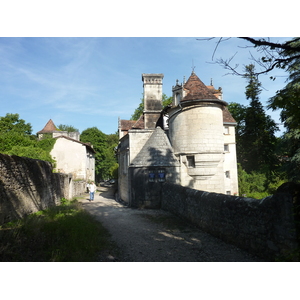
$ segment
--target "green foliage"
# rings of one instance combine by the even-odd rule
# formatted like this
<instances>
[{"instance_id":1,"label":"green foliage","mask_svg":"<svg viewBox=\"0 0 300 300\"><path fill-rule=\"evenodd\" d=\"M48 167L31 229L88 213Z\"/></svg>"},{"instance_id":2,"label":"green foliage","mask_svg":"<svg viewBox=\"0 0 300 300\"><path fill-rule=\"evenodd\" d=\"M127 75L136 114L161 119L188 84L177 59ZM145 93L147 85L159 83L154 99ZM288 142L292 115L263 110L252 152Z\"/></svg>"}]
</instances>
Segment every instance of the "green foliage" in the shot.
<instances>
[{"instance_id":1,"label":"green foliage","mask_svg":"<svg viewBox=\"0 0 300 300\"><path fill-rule=\"evenodd\" d=\"M62 131L73 132L78 132L80 131L73 126L71 125L65 125L61 124L59 125L58 126L58 130Z\"/></svg>"},{"instance_id":2,"label":"green foliage","mask_svg":"<svg viewBox=\"0 0 300 300\"><path fill-rule=\"evenodd\" d=\"M34 140L28 135L21 134L17 132L11 131L8 132L0 133L0 152L8 154L9 151L15 146L23 147L27 147L32 145L34 144Z\"/></svg>"},{"instance_id":3,"label":"green foliage","mask_svg":"<svg viewBox=\"0 0 300 300\"><path fill-rule=\"evenodd\" d=\"M7 113L5 117L0 117L0 133L2 134L10 132L13 132L28 136L32 134L32 128L30 123L25 123L24 119L20 119L18 114L15 114Z\"/></svg>"},{"instance_id":4,"label":"green foliage","mask_svg":"<svg viewBox=\"0 0 300 300\"><path fill-rule=\"evenodd\" d=\"M144 100L145 99L141 98L141 101L139 105L135 110L130 120L138 120L143 113L144 109ZM170 104L172 103L172 97L167 97L166 94L163 93L162 98L162 103L163 107L165 107Z\"/></svg>"},{"instance_id":5,"label":"green foliage","mask_svg":"<svg viewBox=\"0 0 300 300\"><path fill-rule=\"evenodd\" d=\"M83 262L96 261L100 252L110 247L109 238L109 234L106 229L89 214L81 208L81 204L76 200L70 202L66 199L62 199L63 205L50 208L31 215L21 220L15 222L11 222L0 226L0 238L1 242L0 249L0 261L13 262L19 261L30 262Z\"/></svg>"},{"instance_id":6,"label":"green foliage","mask_svg":"<svg viewBox=\"0 0 300 300\"><path fill-rule=\"evenodd\" d=\"M300 182L300 176L299 172L300 164L300 126L299 128L300 120L300 63L299 52L300 40L297 38L288 42L288 44L297 50L286 50L281 53L283 57L288 59L285 66L289 73L289 81L285 87L277 92L274 97L270 98L268 108L274 110L281 109L280 117L286 129L286 132L283 138L286 147L284 153L281 154L286 158L283 165L283 170L287 172L289 180L298 181ZM293 59L289 59L290 57L294 57Z\"/></svg>"},{"instance_id":7,"label":"green foliage","mask_svg":"<svg viewBox=\"0 0 300 300\"><path fill-rule=\"evenodd\" d=\"M275 193L278 187L282 185L286 180L283 174L279 174L273 173L272 176L268 176L264 173L251 171L253 172L248 173L244 170L240 164L238 164L238 177L239 191L239 195L242 196L258 199L261 199Z\"/></svg>"},{"instance_id":8,"label":"green foliage","mask_svg":"<svg viewBox=\"0 0 300 300\"><path fill-rule=\"evenodd\" d=\"M141 115L143 114L144 108L144 100L145 99L141 98L141 101L139 105L135 110L130 119L131 120L138 120Z\"/></svg>"},{"instance_id":9,"label":"green foliage","mask_svg":"<svg viewBox=\"0 0 300 300\"><path fill-rule=\"evenodd\" d=\"M241 140L244 151L244 156L241 162L246 171L267 171L273 170L276 164L275 150L276 146L276 141L275 132L279 130L275 122L271 118L271 117L265 114L263 107L259 99L259 95L261 91L261 84L258 80L255 74L255 68L252 64L245 67L247 75L245 77L248 82L245 93L248 100L250 99L250 105L246 108L245 117L245 125Z\"/></svg>"},{"instance_id":10,"label":"green foliage","mask_svg":"<svg viewBox=\"0 0 300 300\"><path fill-rule=\"evenodd\" d=\"M277 139L275 136L275 132L279 130L275 123L270 116L266 115L262 105L258 98L261 91L261 84L258 80L255 71L254 65L250 65L245 67L246 74L245 77L248 83L245 93L247 98L250 102L249 106L244 106L237 103L232 103L227 107L237 122L236 138L237 146L237 160L248 173L255 172L270 173L275 170L278 164L276 153Z\"/></svg>"},{"instance_id":11,"label":"green foliage","mask_svg":"<svg viewBox=\"0 0 300 300\"><path fill-rule=\"evenodd\" d=\"M33 141L31 134L32 131L30 123L26 124L24 120L19 118L19 114L12 114L8 113L5 117L0 117L0 153L6 153L10 150L15 146L22 146L24 147L32 145Z\"/></svg>"},{"instance_id":12,"label":"green foliage","mask_svg":"<svg viewBox=\"0 0 300 300\"><path fill-rule=\"evenodd\" d=\"M51 137L47 138L45 138L39 141L38 140L37 147L38 147L43 150L50 153L50 152L52 149L55 143L56 139L55 139Z\"/></svg>"},{"instance_id":13,"label":"green foliage","mask_svg":"<svg viewBox=\"0 0 300 300\"><path fill-rule=\"evenodd\" d=\"M233 117L236 121L237 122L236 131L236 135L238 139L243 133L245 128L246 106L240 104L235 102L232 102L228 104L228 109Z\"/></svg>"},{"instance_id":14,"label":"green foliage","mask_svg":"<svg viewBox=\"0 0 300 300\"><path fill-rule=\"evenodd\" d=\"M70 204L70 201L69 200L65 198L61 198L60 200L61 206L64 206Z\"/></svg>"},{"instance_id":15,"label":"green foliage","mask_svg":"<svg viewBox=\"0 0 300 300\"><path fill-rule=\"evenodd\" d=\"M163 93L162 97L162 101L163 107L165 107L171 104L172 104L173 98L171 97L167 97L167 95Z\"/></svg>"},{"instance_id":16,"label":"green foliage","mask_svg":"<svg viewBox=\"0 0 300 300\"><path fill-rule=\"evenodd\" d=\"M92 127L94 128L89 128L83 131L81 135L81 141L86 143L88 142L92 144L96 153L95 155L96 163L95 169L96 177L96 181L112 178L114 170L117 166L117 161L114 150L118 143L118 135L114 134L106 135L96 127Z\"/></svg>"},{"instance_id":17,"label":"green foliage","mask_svg":"<svg viewBox=\"0 0 300 300\"><path fill-rule=\"evenodd\" d=\"M55 139L50 138L45 138L44 140L38 141L35 137L31 135L31 131L32 132L30 123L25 123L25 121L19 118L19 114L8 114L4 117L0 117L0 152L5 154L21 156L53 162L55 161L51 157L50 152L54 145Z\"/></svg>"},{"instance_id":18,"label":"green foliage","mask_svg":"<svg viewBox=\"0 0 300 300\"><path fill-rule=\"evenodd\" d=\"M13 148L6 153L10 155L15 155L23 157L27 157L29 158L42 160L50 162L54 162L54 161L51 156L50 153L36 146L32 145L25 147L21 146L17 146L11 147Z\"/></svg>"}]
</instances>

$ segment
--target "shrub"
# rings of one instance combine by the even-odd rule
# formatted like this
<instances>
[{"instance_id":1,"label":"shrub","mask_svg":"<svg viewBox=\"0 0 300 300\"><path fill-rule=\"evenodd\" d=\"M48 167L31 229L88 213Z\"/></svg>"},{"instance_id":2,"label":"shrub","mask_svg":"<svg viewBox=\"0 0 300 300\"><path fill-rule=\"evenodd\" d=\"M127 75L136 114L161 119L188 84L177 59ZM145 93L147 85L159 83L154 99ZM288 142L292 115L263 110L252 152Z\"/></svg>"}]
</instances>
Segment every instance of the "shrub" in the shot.
<instances>
[{"instance_id":1,"label":"shrub","mask_svg":"<svg viewBox=\"0 0 300 300\"><path fill-rule=\"evenodd\" d=\"M62 198L62 205L54 207L38 212L18 221L5 224L0 227L0 238L1 242L0 251L0 261L59 261L63 262L96 261L100 252L110 247L109 236L108 231L87 212L81 208L81 204L76 200L71 202Z\"/></svg>"}]
</instances>

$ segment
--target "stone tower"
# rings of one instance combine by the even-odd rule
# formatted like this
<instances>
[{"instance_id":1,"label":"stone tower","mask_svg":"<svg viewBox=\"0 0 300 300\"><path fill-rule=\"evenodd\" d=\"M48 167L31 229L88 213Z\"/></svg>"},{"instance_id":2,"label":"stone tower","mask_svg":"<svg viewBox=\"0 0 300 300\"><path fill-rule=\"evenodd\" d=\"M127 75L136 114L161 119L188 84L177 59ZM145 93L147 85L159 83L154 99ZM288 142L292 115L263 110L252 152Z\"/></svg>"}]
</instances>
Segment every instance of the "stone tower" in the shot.
<instances>
[{"instance_id":1,"label":"stone tower","mask_svg":"<svg viewBox=\"0 0 300 300\"><path fill-rule=\"evenodd\" d=\"M213 93L198 77L193 71L187 82L182 85L177 84L173 88L174 106L169 112L169 133L172 146L175 154L179 159L181 163L181 185L203 190L224 193L224 173L223 168L224 154L223 119L223 110L227 103L222 100Z\"/></svg>"},{"instance_id":2,"label":"stone tower","mask_svg":"<svg viewBox=\"0 0 300 300\"><path fill-rule=\"evenodd\" d=\"M142 78L144 91L144 111L145 129L155 129L156 125L161 113L162 107L162 80L164 76L163 74L142 74Z\"/></svg>"}]
</instances>

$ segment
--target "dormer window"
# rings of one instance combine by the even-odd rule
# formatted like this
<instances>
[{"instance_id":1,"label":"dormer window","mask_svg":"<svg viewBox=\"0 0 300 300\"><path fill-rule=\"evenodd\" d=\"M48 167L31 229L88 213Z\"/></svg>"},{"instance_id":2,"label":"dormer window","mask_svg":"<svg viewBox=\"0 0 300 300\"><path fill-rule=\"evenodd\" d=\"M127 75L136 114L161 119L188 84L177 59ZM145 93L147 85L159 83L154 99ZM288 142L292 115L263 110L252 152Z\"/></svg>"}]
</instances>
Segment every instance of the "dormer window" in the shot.
<instances>
[{"instance_id":1,"label":"dormer window","mask_svg":"<svg viewBox=\"0 0 300 300\"><path fill-rule=\"evenodd\" d=\"M181 99L181 97L180 93L176 93L176 104L180 104L179 103Z\"/></svg>"}]
</instances>

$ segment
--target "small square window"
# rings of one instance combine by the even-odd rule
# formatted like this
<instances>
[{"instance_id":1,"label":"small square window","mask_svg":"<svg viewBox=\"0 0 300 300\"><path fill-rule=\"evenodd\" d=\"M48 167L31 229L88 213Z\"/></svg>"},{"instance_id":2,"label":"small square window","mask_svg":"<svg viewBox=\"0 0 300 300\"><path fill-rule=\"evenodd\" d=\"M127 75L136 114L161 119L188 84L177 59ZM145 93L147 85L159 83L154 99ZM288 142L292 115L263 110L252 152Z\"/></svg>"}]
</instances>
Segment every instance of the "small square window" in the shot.
<instances>
[{"instance_id":1,"label":"small square window","mask_svg":"<svg viewBox=\"0 0 300 300\"><path fill-rule=\"evenodd\" d=\"M226 171L225 174L226 178L230 178L230 171Z\"/></svg>"},{"instance_id":2,"label":"small square window","mask_svg":"<svg viewBox=\"0 0 300 300\"><path fill-rule=\"evenodd\" d=\"M228 144L224 144L224 152L229 152L229 145Z\"/></svg>"},{"instance_id":3,"label":"small square window","mask_svg":"<svg viewBox=\"0 0 300 300\"><path fill-rule=\"evenodd\" d=\"M151 182L155 182L156 176L155 171L153 170L149 170L148 175L148 181Z\"/></svg>"},{"instance_id":4,"label":"small square window","mask_svg":"<svg viewBox=\"0 0 300 300\"><path fill-rule=\"evenodd\" d=\"M188 168L195 168L195 157L193 156L187 156L187 164Z\"/></svg>"},{"instance_id":5,"label":"small square window","mask_svg":"<svg viewBox=\"0 0 300 300\"><path fill-rule=\"evenodd\" d=\"M224 128L224 134L229 135L229 128L230 127L226 126Z\"/></svg>"},{"instance_id":6,"label":"small square window","mask_svg":"<svg viewBox=\"0 0 300 300\"><path fill-rule=\"evenodd\" d=\"M157 176L158 174L158 182L165 182L165 178L166 174L164 169L159 169L158 172Z\"/></svg>"},{"instance_id":7,"label":"small square window","mask_svg":"<svg viewBox=\"0 0 300 300\"><path fill-rule=\"evenodd\" d=\"M226 191L226 195L231 195L231 191Z\"/></svg>"}]
</instances>

